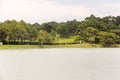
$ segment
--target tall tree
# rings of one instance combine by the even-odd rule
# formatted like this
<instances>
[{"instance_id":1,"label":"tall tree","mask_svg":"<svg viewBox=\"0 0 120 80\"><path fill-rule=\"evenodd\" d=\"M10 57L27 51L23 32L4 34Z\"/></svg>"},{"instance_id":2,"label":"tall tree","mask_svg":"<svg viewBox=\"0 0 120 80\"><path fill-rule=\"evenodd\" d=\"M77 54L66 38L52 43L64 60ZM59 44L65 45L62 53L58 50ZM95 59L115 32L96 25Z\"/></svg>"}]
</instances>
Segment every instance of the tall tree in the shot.
<instances>
[{"instance_id":1,"label":"tall tree","mask_svg":"<svg viewBox=\"0 0 120 80\"><path fill-rule=\"evenodd\" d=\"M40 44L49 43L51 42L53 38L52 37L48 32L41 30L40 30L38 34L38 41Z\"/></svg>"}]
</instances>

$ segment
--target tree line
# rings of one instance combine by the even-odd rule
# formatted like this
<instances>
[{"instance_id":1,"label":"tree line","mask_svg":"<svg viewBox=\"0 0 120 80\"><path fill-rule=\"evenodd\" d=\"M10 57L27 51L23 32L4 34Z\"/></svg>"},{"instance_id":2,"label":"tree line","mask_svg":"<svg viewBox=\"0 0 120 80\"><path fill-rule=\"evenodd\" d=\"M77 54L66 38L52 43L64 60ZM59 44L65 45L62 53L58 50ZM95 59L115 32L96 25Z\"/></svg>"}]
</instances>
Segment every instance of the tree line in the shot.
<instances>
[{"instance_id":1,"label":"tree line","mask_svg":"<svg viewBox=\"0 0 120 80\"><path fill-rule=\"evenodd\" d=\"M78 41L84 42L98 44L110 45L111 44L119 44L120 42L120 16L110 16L102 17L102 18L94 16L95 15L90 15L90 16L85 18L83 21L79 21L75 20L63 22L59 23L54 21L46 23L41 24L37 23L31 24L26 22L22 20L21 21L11 20L7 20L3 22L0 22L0 41L4 43L5 44L24 44L22 43L29 44L47 44L54 43L54 40L59 37L60 38L68 38L72 36L75 36L75 42L80 42Z\"/></svg>"}]
</instances>

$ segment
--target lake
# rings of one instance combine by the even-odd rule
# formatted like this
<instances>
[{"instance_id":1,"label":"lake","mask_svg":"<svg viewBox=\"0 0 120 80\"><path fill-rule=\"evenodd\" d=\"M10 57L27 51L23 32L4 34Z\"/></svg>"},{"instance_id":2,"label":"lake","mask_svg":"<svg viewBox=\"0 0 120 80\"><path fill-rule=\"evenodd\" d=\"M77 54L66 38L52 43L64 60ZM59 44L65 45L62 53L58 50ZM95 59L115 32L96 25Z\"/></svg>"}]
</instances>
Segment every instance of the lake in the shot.
<instances>
[{"instance_id":1,"label":"lake","mask_svg":"<svg viewBox=\"0 0 120 80\"><path fill-rule=\"evenodd\" d=\"M120 49L115 49L111 48L107 49L103 48L99 49L100 48L94 49L89 49L91 48L86 49L74 48L63 48L59 49L55 48L57 49L31 49L5 50L0 50L0 80L120 80Z\"/></svg>"}]
</instances>

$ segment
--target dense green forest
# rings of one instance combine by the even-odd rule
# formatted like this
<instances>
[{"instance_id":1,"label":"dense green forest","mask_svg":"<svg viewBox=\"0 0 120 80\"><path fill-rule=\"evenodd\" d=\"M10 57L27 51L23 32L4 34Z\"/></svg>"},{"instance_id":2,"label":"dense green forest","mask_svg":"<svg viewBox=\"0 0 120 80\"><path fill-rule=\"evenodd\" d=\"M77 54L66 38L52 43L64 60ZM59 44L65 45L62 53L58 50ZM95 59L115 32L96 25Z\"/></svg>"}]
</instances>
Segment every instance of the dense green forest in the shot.
<instances>
[{"instance_id":1,"label":"dense green forest","mask_svg":"<svg viewBox=\"0 0 120 80\"><path fill-rule=\"evenodd\" d=\"M75 20L63 22L59 23L54 21L46 23L41 24L37 23L31 24L26 22L22 20L21 21L11 20L7 20L3 22L0 22L0 42L3 42L4 44L71 44L84 43L84 42L88 43L99 44L106 45L115 44L119 44L120 42L120 16L115 16L117 17L112 16L102 17L103 18L97 17L96 17L93 15L89 16L91 17L86 17L83 21L79 21ZM72 41L68 41L68 43L66 42L62 42L60 43L59 40L64 40L66 39L72 39Z\"/></svg>"}]
</instances>

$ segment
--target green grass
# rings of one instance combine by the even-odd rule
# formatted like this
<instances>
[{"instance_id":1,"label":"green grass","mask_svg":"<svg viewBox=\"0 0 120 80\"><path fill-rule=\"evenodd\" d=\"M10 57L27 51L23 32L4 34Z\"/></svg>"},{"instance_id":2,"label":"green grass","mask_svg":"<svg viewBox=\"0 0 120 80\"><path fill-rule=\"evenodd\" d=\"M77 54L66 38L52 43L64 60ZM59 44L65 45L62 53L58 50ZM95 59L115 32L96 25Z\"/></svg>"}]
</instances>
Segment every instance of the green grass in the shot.
<instances>
[{"instance_id":1,"label":"green grass","mask_svg":"<svg viewBox=\"0 0 120 80\"><path fill-rule=\"evenodd\" d=\"M30 49L33 48L31 49L38 48L99 48L103 46L96 44L72 44L70 45L0 45L0 49Z\"/></svg>"},{"instance_id":2,"label":"green grass","mask_svg":"<svg viewBox=\"0 0 120 80\"><path fill-rule=\"evenodd\" d=\"M45 48L101 48L102 46L101 45L93 44L72 44L70 45L46 45L40 46L38 47Z\"/></svg>"},{"instance_id":3,"label":"green grass","mask_svg":"<svg viewBox=\"0 0 120 80\"><path fill-rule=\"evenodd\" d=\"M39 46L37 45L0 45L0 49L20 49L33 48L39 48Z\"/></svg>"},{"instance_id":4,"label":"green grass","mask_svg":"<svg viewBox=\"0 0 120 80\"><path fill-rule=\"evenodd\" d=\"M75 41L75 36L71 36L73 37L65 38L56 38L54 42L55 43L61 43L59 44L64 43L74 43L75 42L74 39Z\"/></svg>"},{"instance_id":5,"label":"green grass","mask_svg":"<svg viewBox=\"0 0 120 80\"><path fill-rule=\"evenodd\" d=\"M120 48L120 45L118 44L114 44L113 46L107 47L103 47L102 45L96 44L92 44L84 43L82 44L71 44L67 45L69 44L65 45L0 45L0 49L33 49L46 48Z\"/></svg>"}]
</instances>

